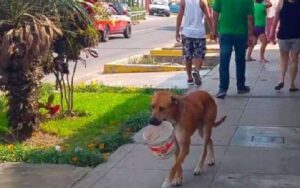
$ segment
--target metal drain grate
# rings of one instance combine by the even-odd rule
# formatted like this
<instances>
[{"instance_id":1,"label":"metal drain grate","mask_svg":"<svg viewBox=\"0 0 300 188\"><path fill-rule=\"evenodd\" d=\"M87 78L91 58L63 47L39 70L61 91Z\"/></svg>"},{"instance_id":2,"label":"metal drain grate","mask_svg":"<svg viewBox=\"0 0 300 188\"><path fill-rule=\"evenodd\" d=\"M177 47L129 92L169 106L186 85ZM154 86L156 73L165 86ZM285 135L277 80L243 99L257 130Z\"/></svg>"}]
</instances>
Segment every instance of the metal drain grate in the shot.
<instances>
[{"instance_id":1,"label":"metal drain grate","mask_svg":"<svg viewBox=\"0 0 300 188\"><path fill-rule=\"evenodd\" d=\"M282 136L266 136L260 135L256 135L251 137L251 142L252 142L256 144L284 144L284 137Z\"/></svg>"}]
</instances>

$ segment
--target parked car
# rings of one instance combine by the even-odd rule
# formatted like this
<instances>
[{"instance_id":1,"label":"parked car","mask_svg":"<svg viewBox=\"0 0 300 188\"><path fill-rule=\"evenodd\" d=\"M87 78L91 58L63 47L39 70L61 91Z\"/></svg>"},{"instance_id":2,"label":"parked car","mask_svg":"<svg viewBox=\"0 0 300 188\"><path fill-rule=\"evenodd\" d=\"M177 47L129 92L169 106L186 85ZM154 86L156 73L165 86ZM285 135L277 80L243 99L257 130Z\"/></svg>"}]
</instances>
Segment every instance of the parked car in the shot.
<instances>
[{"instance_id":1,"label":"parked car","mask_svg":"<svg viewBox=\"0 0 300 188\"><path fill-rule=\"evenodd\" d=\"M103 19L103 16L100 15L94 11L88 13L95 18L94 25L95 28L100 31L101 36L100 40L106 43L109 39L110 35L121 34L126 38L130 38L132 33L132 25L131 18L127 15L121 14L114 4L112 3L101 2L101 5L105 11L109 16L108 17L110 18Z\"/></svg>"},{"instance_id":2,"label":"parked car","mask_svg":"<svg viewBox=\"0 0 300 188\"><path fill-rule=\"evenodd\" d=\"M129 16L131 9L128 5L127 3L114 2L113 4L122 15L126 15Z\"/></svg>"},{"instance_id":3,"label":"parked car","mask_svg":"<svg viewBox=\"0 0 300 188\"><path fill-rule=\"evenodd\" d=\"M167 2L163 1L153 1L151 5L150 3L150 7L149 14L152 15L163 15L169 17L170 15L170 7L169 7Z\"/></svg>"}]
</instances>

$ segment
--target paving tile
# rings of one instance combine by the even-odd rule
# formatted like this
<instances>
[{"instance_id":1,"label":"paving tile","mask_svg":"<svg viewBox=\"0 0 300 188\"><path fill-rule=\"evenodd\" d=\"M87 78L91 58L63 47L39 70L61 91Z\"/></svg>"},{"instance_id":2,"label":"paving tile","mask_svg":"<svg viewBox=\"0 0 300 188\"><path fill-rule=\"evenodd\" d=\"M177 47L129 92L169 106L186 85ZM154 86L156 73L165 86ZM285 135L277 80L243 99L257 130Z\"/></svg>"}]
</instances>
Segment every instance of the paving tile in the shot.
<instances>
[{"instance_id":1,"label":"paving tile","mask_svg":"<svg viewBox=\"0 0 300 188\"><path fill-rule=\"evenodd\" d=\"M163 182L168 172L167 171L155 170L131 169L114 169L98 182L91 188L116 188L120 187L129 188L159 188ZM213 173L204 173L200 176L195 176L189 171L184 171L183 187L188 188L196 188L200 186L203 188L208 188L212 181L213 177Z\"/></svg>"},{"instance_id":2,"label":"paving tile","mask_svg":"<svg viewBox=\"0 0 300 188\"><path fill-rule=\"evenodd\" d=\"M91 168L82 168L69 165L47 165L23 164L13 163L11 164L3 164L0 168L0 187L5 188L30 188L34 187L53 188L53 187L58 188L62 188L71 187L72 183L86 174Z\"/></svg>"},{"instance_id":3,"label":"paving tile","mask_svg":"<svg viewBox=\"0 0 300 188\"><path fill-rule=\"evenodd\" d=\"M262 174L229 174L225 175L217 176L214 181L211 187L214 188L268 188L299 188L300 182L300 176L290 175Z\"/></svg>"},{"instance_id":4,"label":"paving tile","mask_svg":"<svg viewBox=\"0 0 300 188\"><path fill-rule=\"evenodd\" d=\"M273 174L296 175L300 175L300 164L299 162L300 150L280 148L270 148L252 147L248 147L230 146L227 151L221 163L220 167L218 171L218 175L227 175L232 173L251 174L255 173L258 174Z\"/></svg>"},{"instance_id":5,"label":"paving tile","mask_svg":"<svg viewBox=\"0 0 300 188\"><path fill-rule=\"evenodd\" d=\"M249 101L247 105L247 109L259 109L266 110L279 109L283 111L290 110L300 110L300 98L289 98L284 97L280 98L253 98L249 99Z\"/></svg>"},{"instance_id":6,"label":"paving tile","mask_svg":"<svg viewBox=\"0 0 300 188\"><path fill-rule=\"evenodd\" d=\"M240 125L247 126L264 126L262 127L269 126L278 126L282 127L285 126L292 127L296 127L300 126L300 117L298 113L295 113L295 110L292 108L280 109L282 108L267 109L269 110L261 109L249 109L247 107L244 113L241 118Z\"/></svg>"},{"instance_id":7,"label":"paving tile","mask_svg":"<svg viewBox=\"0 0 300 188\"><path fill-rule=\"evenodd\" d=\"M160 160L153 157L150 153L147 146L145 145L137 145L134 150L127 155L116 167L116 168L125 169L123 168L130 169L135 169L156 170L169 170L171 167L174 161L173 156L169 159L165 160ZM202 151L202 146L191 146L190 148L190 152L185 161L183 165L183 169L193 171ZM209 167L208 170L215 170L223 156L226 147L216 146L215 149L216 165L212 167Z\"/></svg>"}]
</instances>

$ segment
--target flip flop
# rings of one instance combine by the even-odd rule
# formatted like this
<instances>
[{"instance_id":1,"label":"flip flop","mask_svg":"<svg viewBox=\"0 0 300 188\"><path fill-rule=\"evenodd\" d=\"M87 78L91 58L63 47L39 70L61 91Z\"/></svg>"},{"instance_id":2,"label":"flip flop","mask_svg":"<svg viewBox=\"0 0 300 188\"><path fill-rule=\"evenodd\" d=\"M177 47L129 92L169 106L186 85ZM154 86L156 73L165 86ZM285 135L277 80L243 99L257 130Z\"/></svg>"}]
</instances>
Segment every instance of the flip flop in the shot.
<instances>
[{"instance_id":1,"label":"flip flop","mask_svg":"<svg viewBox=\"0 0 300 188\"><path fill-rule=\"evenodd\" d=\"M289 91L292 92L296 92L300 90L297 88L290 88Z\"/></svg>"},{"instance_id":2,"label":"flip flop","mask_svg":"<svg viewBox=\"0 0 300 188\"><path fill-rule=\"evenodd\" d=\"M247 58L247 60L245 61L251 62L252 61L256 61L256 59L251 58Z\"/></svg>"}]
</instances>

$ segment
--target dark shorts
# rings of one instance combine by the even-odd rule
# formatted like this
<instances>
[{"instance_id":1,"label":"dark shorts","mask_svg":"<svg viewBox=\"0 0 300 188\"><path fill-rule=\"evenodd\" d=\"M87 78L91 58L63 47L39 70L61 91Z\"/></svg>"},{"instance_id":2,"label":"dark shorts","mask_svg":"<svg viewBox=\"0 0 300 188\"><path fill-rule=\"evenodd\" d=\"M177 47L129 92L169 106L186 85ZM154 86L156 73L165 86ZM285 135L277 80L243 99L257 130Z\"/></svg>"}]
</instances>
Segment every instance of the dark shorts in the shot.
<instances>
[{"instance_id":1,"label":"dark shorts","mask_svg":"<svg viewBox=\"0 0 300 188\"><path fill-rule=\"evenodd\" d=\"M200 58L204 60L206 51L206 39L204 38L187 38L189 37L182 36L182 45L184 61L189 61L193 59L194 58Z\"/></svg>"},{"instance_id":2,"label":"dark shorts","mask_svg":"<svg viewBox=\"0 0 300 188\"><path fill-rule=\"evenodd\" d=\"M254 35L257 39L261 34L265 34L265 27L256 27L258 26L254 27Z\"/></svg>"}]
</instances>

